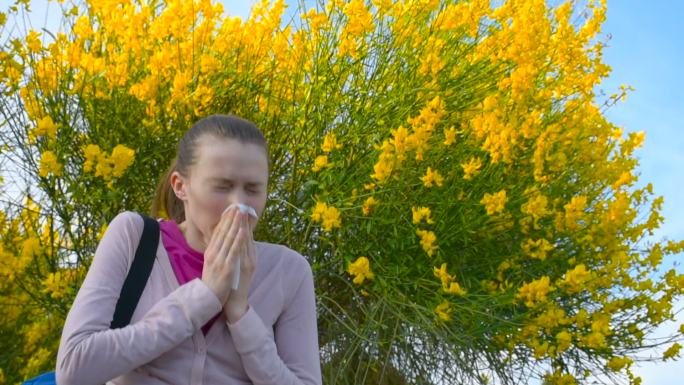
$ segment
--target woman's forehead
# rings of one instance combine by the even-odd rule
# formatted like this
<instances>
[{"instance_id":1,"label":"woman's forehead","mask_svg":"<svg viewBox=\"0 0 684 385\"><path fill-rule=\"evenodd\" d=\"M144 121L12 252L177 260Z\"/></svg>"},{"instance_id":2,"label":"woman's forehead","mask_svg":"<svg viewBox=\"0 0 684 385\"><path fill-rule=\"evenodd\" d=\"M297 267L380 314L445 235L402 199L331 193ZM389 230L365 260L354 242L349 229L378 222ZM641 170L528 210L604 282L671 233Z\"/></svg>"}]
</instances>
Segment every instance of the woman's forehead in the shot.
<instances>
[{"instance_id":1,"label":"woman's forehead","mask_svg":"<svg viewBox=\"0 0 684 385\"><path fill-rule=\"evenodd\" d=\"M268 170L267 162L264 150L258 145L249 143L245 144L235 140L227 140L208 141L204 141L198 150L196 165L199 173L207 177L213 178L236 179L243 179L255 181L260 181L267 178Z\"/></svg>"}]
</instances>

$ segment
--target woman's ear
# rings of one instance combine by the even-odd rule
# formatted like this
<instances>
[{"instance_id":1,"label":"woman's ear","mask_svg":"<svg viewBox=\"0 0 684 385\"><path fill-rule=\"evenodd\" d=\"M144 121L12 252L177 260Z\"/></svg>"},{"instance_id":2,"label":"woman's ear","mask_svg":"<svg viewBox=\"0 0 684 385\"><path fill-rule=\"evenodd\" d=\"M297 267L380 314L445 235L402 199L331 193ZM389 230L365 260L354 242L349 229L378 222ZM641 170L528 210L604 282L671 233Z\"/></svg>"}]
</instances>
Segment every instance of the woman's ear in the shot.
<instances>
[{"instance_id":1,"label":"woman's ear","mask_svg":"<svg viewBox=\"0 0 684 385\"><path fill-rule=\"evenodd\" d=\"M186 182L182 175L178 171L174 171L170 177L170 184L177 198L184 202L187 198L186 189L187 187Z\"/></svg>"}]
</instances>

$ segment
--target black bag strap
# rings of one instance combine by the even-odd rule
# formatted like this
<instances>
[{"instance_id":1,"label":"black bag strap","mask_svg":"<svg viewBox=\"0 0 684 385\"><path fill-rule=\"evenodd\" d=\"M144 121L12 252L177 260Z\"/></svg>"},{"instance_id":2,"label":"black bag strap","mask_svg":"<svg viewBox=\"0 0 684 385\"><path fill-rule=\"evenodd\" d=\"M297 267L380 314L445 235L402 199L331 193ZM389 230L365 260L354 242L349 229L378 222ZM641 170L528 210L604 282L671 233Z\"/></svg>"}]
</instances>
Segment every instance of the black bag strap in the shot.
<instances>
[{"instance_id":1,"label":"black bag strap","mask_svg":"<svg viewBox=\"0 0 684 385\"><path fill-rule=\"evenodd\" d=\"M141 213L137 213L144 219L144 228L132 264L122 287L111 324L110 329L121 328L129 324L133 314L150 274L155 259L158 246L160 229L158 221Z\"/></svg>"}]
</instances>

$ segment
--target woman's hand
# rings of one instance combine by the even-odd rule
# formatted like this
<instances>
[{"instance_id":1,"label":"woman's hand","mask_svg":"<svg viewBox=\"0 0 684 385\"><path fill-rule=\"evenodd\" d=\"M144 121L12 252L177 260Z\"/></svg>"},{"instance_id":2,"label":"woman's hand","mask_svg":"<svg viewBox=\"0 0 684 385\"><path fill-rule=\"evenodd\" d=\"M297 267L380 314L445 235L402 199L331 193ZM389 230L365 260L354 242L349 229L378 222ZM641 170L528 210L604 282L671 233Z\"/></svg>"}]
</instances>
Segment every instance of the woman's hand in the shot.
<instances>
[{"instance_id":1,"label":"woman's hand","mask_svg":"<svg viewBox=\"0 0 684 385\"><path fill-rule=\"evenodd\" d=\"M225 305L231 295L232 282L237 259L241 257L244 271L245 262L242 256L246 253L243 246L247 238L251 239L251 231L245 228L247 214L240 213L238 207L234 207L223 213L219 222L216 226L204 254L204 262L201 278L216 295L221 303Z\"/></svg>"},{"instance_id":2,"label":"woman's hand","mask_svg":"<svg viewBox=\"0 0 684 385\"><path fill-rule=\"evenodd\" d=\"M229 323L236 323L244 314L248 308L248 295L252 277L257 265L256 248L253 238L248 214L242 214L240 221L240 227L241 237L236 240L238 255L241 259L240 264L240 278L237 290L233 290L224 306L223 310Z\"/></svg>"}]
</instances>

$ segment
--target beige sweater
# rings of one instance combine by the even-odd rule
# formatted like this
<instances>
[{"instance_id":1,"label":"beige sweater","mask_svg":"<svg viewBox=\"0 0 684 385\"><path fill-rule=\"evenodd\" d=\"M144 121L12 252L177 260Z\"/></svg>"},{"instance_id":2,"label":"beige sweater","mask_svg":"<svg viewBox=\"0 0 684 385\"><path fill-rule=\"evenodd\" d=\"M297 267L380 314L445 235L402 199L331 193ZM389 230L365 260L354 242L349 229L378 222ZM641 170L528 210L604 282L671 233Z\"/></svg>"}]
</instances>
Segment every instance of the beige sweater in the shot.
<instances>
[{"instance_id":1,"label":"beige sweater","mask_svg":"<svg viewBox=\"0 0 684 385\"><path fill-rule=\"evenodd\" d=\"M249 311L234 324L228 323L223 313L204 337L200 327L221 311L221 304L216 296L199 278L179 286L160 237L156 258L148 281L129 325L120 329L109 329L120 290L132 261L143 227L143 219L135 213L127 211L119 214L111 222L97 248L93 261L65 322L58 353L56 371L57 385L139 384L217 385L222 384L321 384L315 297L311 267L302 255L282 245L257 242L257 265L249 292Z\"/></svg>"}]
</instances>

